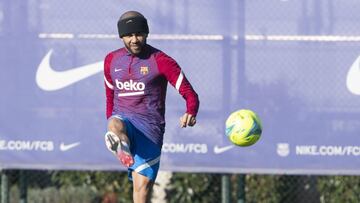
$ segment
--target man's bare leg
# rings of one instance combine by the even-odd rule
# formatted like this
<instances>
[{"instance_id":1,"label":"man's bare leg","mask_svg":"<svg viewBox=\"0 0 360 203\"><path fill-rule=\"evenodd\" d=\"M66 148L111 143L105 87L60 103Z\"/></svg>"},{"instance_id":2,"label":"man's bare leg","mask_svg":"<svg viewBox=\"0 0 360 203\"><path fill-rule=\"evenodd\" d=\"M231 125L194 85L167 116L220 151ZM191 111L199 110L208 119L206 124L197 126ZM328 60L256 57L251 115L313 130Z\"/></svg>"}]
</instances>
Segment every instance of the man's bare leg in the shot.
<instances>
[{"instance_id":1,"label":"man's bare leg","mask_svg":"<svg viewBox=\"0 0 360 203\"><path fill-rule=\"evenodd\" d=\"M111 118L108 123L108 132L105 136L106 142L109 149L111 151L116 154L116 155L121 162L124 166L129 167L133 165L134 161L130 151L130 142L128 137L126 133L126 127L125 123L121 120L117 118Z\"/></svg>"},{"instance_id":2,"label":"man's bare leg","mask_svg":"<svg viewBox=\"0 0 360 203\"><path fill-rule=\"evenodd\" d=\"M134 203L146 203L150 202L152 189L154 182L145 176L134 171L132 172L133 184L133 197Z\"/></svg>"}]
</instances>

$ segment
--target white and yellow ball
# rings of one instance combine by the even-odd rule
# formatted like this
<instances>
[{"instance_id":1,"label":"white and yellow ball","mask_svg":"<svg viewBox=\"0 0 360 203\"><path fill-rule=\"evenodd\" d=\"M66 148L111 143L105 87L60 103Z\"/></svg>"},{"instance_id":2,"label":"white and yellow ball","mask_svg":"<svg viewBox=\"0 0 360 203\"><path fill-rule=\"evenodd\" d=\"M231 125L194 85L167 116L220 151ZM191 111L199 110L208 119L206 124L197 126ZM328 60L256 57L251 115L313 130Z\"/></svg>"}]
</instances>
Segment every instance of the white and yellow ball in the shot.
<instances>
[{"instance_id":1,"label":"white and yellow ball","mask_svg":"<svg viewBox=\"0 0 360 203\"><path fill-rule=\"evenodd\" d=\"M262 131L262 126L260 118L253 111L246 109L242 109L231 113L231 114L226 121L226 135L230 140L234 144L240 146L249 146L254 144L260 139Z\"/></svg>"}]
</instances>

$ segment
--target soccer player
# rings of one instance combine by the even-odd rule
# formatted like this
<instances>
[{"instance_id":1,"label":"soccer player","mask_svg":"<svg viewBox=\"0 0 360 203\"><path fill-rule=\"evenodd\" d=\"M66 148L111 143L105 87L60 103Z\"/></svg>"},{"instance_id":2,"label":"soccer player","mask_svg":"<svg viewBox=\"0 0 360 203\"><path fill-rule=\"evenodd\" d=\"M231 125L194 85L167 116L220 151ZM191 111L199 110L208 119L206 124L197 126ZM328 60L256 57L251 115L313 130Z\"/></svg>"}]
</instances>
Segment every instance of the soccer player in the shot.
<instances>
[{"instance_id":1,"label":"soccer player","mask_svg":"<svg viewBox=\"0 0 360 203\"><path fill-rule=\"evenodd\" d=\"M106 57L104 63L104 70L106 94L106 115L108 119L108 131L105 135L105 139L107 148L116 155L122 164L128 168L129 179L133 181L133 198L134 202L145 202L149 200L152 187L158 173L161 150L165 128L165 118L164 120L166 91L168 81L179 92L186 101L186 112L180 118L180 127L194 126L196 123L196 117L199 106L199 101L197 93L195 92L176 61L161 51L147 44L146 42L149 31L147 20L141 13L134 11L126 11L120 18L117 24L119 35L125 46L110 53Z\"/></svg>"}]
</instances>

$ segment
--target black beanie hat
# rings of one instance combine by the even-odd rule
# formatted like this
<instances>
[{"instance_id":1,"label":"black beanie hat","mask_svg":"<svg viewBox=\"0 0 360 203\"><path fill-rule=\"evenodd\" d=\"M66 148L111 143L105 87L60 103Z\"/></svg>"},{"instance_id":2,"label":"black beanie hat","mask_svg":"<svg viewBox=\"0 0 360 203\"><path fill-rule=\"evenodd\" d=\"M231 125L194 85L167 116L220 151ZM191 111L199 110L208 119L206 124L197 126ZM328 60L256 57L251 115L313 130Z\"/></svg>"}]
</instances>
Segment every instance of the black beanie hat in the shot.
<instances>
[{"instance_id":1,"label":"black beanie hat","mask_svg":"<svg viewBox=\"0 0 360 203\"><path fill-rule=\"evenodd\" d=\"M146 18L145 18L141 16L135 16L137 17L133 17L122 19L120 19L117 24L119 36L120 38L128 34L135 33L144 33L148 34L149 32L149 30Z\"/></svg>"}]
</instances>

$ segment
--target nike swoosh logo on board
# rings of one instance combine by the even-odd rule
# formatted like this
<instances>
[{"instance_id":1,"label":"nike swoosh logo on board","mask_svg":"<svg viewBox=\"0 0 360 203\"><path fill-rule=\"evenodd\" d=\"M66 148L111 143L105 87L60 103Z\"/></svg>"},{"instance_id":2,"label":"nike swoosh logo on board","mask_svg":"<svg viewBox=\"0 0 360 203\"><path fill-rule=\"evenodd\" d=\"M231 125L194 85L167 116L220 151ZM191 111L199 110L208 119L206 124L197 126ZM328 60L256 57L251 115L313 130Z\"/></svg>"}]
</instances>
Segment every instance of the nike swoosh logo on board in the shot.
<instances>
[{"instance_id":1,"label":"nike swoosh logo on board","mask_svg":"<svg viewBox=\"0 0 360 203\"><path fill-rule=\"evenodd\" d=\"M81 142L74 142L76 143L67 144L61 143L60 146L60 150L63 151L67 151L81 144L79 143Z\"/></svg>"},{"instance_id":2,"label":"nike swoosh logo on board","mask_svg":"<svg viewBox=\"0 0 360 203\"><path fill-rule=\"evenodd\" d=\"M358 56L358 57L354 62L350 68L347 74L346 86L350 92L356 95L360 95L360 56Z\"/></svg>"},{"instance_id":3,"label":"nike swoosh logo on board","mask_svg":"<svg viewBox=\"0 0 360 203\"><path fill-rule=\"evenodd\" d=\"M53 91L61 89L73 84L86 78L96 74L103 70L103 61L101 61L94 63L78 67L63 71L56 71L51 67L50 62L50 58L53 50L50 50L42 60L38 67L36 74L36 82L38 86L42 89L46 91Z\"/></svg>"},{"instance_id":4,"label":"nike swoosh logo on board","mask_svg":"<svg viewBox=\"0 0 360 203\"><path fill-rule=\"evenodd\" d=\"M222 147L220 147L216 145L215 145L214 149L214 153L217 154L219 154L224 153L224 152L229 150L233 148L234 146L235 145L230 145Z\"/></svg>"}]
</instances>

